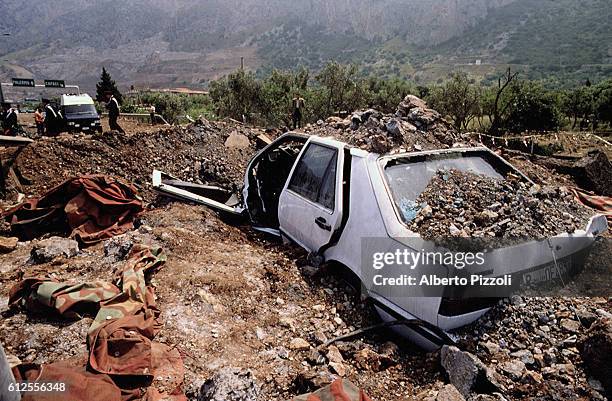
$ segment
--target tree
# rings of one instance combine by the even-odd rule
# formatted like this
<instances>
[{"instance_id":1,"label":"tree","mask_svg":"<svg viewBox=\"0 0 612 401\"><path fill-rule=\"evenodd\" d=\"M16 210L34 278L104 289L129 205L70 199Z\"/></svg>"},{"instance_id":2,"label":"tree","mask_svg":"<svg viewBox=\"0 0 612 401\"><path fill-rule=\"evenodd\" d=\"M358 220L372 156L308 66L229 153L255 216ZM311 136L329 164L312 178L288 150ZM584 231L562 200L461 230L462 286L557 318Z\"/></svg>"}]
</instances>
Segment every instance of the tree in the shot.
<instances>
[{"instance_id":1,"label":"tree","mask_svg":"<svg viewBox=\"0 0 612 401\"><path fill-rule=\"evenodd\" d=\"M497 88L491 112L492 119L490 131L493 136L499 134L500 129L503 124L502 117L506 112L511 102L502 102L504 92L506 89L518 75L518 73L512 74L509 67L503 78L503 84L501 76L498 80L498 88Z\"/></svg>"},{"instance_id":2,"label":"tree","mask_svg":"<svg viewBox=\"0 0 612 401\"><path fill-rule=\"evenodd\" d=\"M459 131L466 130L471 121L479 114L480 108L481 91L479 87L470 83L468 76L464 73L454 73L451 78L441 86L434 88L429 95L428 100L430 106L444 115L448 116L452 119L454 127Z\"/></svg>"},{"instance_id":3,"label":"tree","mask_svg":"<svg viewBox=\"0 0 612 401\"><path fill-rule=\"evenodd\" d=\"M244 119L251 120L254 114L260 110L263 103L262 97L261 82L255 78L253 73L240 69L225 77L211 83L210 92L210 96L215 106L215 111L217 115L230 117L241 121Z\"/></svg>"},{"instance_id":4,"label":"tree","mask_svg":"<svg viewBox=\"0 0 612 401\"><path fill-rule=\"evenodd\" d=\"M106 100L105 97L106 92L111 92L120 104L124 100L122 95L118 89L115 82L105 68L103 66L101 75L100 82L96 84L96 100L101 102Z\"/></svg>"},{"instance_id":5,"label":"tree","mask_svg":"<svg viewBox=\"0 0 612 401\"><path fill-rule=\"evenodd\" d=\"M504 128L509 131L519 133L527 131L549 131L558 129L561 122L561 116L559 104L559 100L555 93L547 91L539 84L529 81L517 81L510 86L508 93L509 112L505 120Z\"/></svg>"},{"instance_id":6,"label":"tree","mask_svg":"<svg viewBox=\"0 0 612 401\"><path fill-rule=\"evenodd\" d=\"M589 86L585 86L568 90L563 93L562 102L562 109L565 115L572 120L572 130L576 127L578 119L588 117L593 111L593 93Z\"/></svg>"},{"instance_id":7,"label":"tree","mask_svg":"<svg viewBox=\"0 0 612 401\"><path fill-rule=\"evenodd\" d=\"M612 78L597 85L595 88L593 96L595 100L595 109L597 118L610 124L612 124Z\"/></svg>"},{"instance_id":8,"label":"tree","mask_svg":"<svg viewBox=\"0 0 612 401\"><path fill-rule=\"evenodd\" d=\"M325 66L316 77L316 80L322 85L326 92L327 102L325 116L329 116L335 111L352 111L358 108L364 100L358 96L354 96L357 88L357 67L354 65L345 65L332 61Z\"/></svg>"}]
</instances>

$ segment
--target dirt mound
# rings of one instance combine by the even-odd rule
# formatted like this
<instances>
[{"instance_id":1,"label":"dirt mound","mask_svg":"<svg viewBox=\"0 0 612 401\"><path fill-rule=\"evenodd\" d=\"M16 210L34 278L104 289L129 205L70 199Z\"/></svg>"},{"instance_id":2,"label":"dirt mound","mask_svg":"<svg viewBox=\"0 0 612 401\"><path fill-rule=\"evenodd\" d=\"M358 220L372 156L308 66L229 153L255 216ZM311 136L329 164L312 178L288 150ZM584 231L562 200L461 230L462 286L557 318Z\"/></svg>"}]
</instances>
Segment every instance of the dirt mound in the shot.
<instances>
[{"instance_id":1,"label":"dirt mound","mask_svg":"<svg viewBox=\"0 0 612 401\"><path fill-rule=\"evenodd\" d=\"M454 170L438 171L425 190L418 198L413 207L418 210L410 228L429 239L445 237L486 237L526 239L541 239L565 232L572 232L585 227L592 213L577 203L570 192L560 187L532 185L511 177L504 180L495 179L481 175Z\"/></svg>"},{"instance_id":2,"label":"dirt mound","mask_svg":"<svg viewBox=\"0 0 612 401\"><path fill-rule=\"evenodd\" d=\"M376 153L382 154L394 151L416 151L448 148L461 140L460 136L438 112L427 107L424 101L409 94L399 105L395 114L383 114L373 109L354 112L350 118L330 117L325 122L321 120L315 125L307 127L305 131L311 134L322 136L330 136L360 148Z\"/></svg>"},{"instance_id":3,"label":"dirt mound","mask_svg":"<svg viewBox=\"0 0 612 401\"><path fill-rule=\"evenodd\" d=\"M123 178L133 183L148 202L155 198L151 186L151 172L156 168L179 178L200 183L210 183L231 189L240 188L246 164L255 150L255 137L262 132L233 122L204 122L183 128L179 127L161 129L155 132L121 133L115 131L92 135L61 135L55 138L44 138L24 148L15 163L20 173L30 184L23 187L27 195L38 195L68 178L84 174L104 174Z\"/></svg>"}]
</instances>

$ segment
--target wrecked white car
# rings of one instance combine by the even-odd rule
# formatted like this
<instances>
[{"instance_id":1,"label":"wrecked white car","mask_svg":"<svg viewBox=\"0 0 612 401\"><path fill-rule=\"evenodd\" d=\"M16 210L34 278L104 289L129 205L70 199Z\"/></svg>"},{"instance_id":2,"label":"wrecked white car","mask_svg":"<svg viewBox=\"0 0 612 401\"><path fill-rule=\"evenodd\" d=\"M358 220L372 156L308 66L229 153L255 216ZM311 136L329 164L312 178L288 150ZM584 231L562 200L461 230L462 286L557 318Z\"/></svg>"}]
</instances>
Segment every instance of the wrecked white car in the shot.
<instances>
[{"instance_id":1,"label":"wrecked white car","mask_svg":"<svg viewBox=\"0 0 612 401\"><path fill-rule=\"evenodd\" d=\"M503 179L508 173L529 180L507 162L486 148L464 148L395 154L382 156L359 149L333 139L290 133L282 136L259 152L247 166L241 203L233 195L217 188L198 186L173 180L159 172L154 172L154 186L159 192L201 203L234 214L246 214L256 229L279 235L296 243L308 251L313 262L330 262L339 268L345 267L358 279L384 319L418 322L398 329L423 346L430 348L448 340L445 331L471 323L485 313L502 293L495 290L472 296L461 286L437 286L431 291L419 285L394 287L372 284L378 274L368 259L373 252L404 248L414 252L439 249L438 245L424 239L409 229L398 196L415 199L425 188L433 174L440 169L453 169L472 172ZM486 262L476 267L476 272L482 278L512 278L515 286L570 273L579 268L596 236L608 229L605 216L595 215L582 230L556 236L546 241L531 241L490 250L486 254ZM412 271L444 277L453 277L453 267L438 262L435 266L413 266Z\"/></svg>"}]
</instances>

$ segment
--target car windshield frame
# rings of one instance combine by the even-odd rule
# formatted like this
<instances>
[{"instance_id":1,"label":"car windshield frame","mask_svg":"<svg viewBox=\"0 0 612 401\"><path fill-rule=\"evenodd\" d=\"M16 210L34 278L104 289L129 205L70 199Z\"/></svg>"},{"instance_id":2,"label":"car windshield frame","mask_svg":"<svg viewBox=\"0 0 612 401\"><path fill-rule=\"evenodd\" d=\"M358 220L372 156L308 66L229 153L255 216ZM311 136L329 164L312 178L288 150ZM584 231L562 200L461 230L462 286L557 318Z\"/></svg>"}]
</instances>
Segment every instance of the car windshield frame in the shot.
<instances>
[{"instance_id":1,"label":"car windshield frame","mask_svg":"<svg viewBox=\"0 0 612 401\"><path fill-rule=\"evenodd\" d=\"M410 224L404 218L400 206L400 202L396 202L392 188L386 170L392 162L398 165L428 161L428 159L433 161L445 159L452 159L476 157L480 158L495 170L495 172L505 179L510 174L517 176L521 179L533 184L533 182L512 165L489 149L482 147L476 148L462 148L438 150L390 155L385 155L378 158L377 163L388 198L391 203L398 222L407 228ZM425 187L430 183L429 179Z\"/></svg>"}]
</instances>

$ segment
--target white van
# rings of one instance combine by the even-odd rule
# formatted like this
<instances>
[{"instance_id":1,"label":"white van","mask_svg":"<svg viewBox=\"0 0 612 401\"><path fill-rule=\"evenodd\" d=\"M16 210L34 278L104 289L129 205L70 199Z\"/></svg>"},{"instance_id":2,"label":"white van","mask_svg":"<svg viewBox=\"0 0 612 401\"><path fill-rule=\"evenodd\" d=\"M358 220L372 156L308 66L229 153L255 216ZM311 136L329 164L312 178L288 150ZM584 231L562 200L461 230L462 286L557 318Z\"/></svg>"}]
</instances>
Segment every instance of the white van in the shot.
<instances>
[{"instance_id":1,"label":"white van","mask_svg":"<svg viewBox=\"0 0 612 401\"><path fill-rule=\"evenodd\" d=\"M66 94L61 96L61 111L65 124L64 129L69 132L91 132L95 131L102 132L102 127L100 121L100 116L95 108L93 99L87 94L76 95L74 94Z\"/></svg>"}]
</instances>

